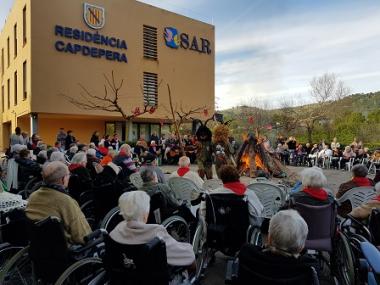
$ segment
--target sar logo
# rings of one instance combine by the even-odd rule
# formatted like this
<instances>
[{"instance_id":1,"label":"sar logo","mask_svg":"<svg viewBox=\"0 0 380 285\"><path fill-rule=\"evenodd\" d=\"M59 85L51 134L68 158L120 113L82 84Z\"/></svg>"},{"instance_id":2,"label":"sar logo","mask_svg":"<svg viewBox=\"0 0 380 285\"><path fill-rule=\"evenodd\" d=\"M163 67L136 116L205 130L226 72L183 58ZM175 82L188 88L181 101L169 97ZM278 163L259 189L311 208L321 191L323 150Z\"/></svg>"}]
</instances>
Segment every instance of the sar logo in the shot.
<instances>
[{"instance_id":1,"label":"sar logo","mask_svg":"<svg viewBox=\"0 0 380 285\"><path fill-rule=\"evenodd\" d=\"M178 48L180 44L178 32L176 28L168 27L167 26L164 30L164 35L165 41L167 46L171 48Z\"/></svg>"},{"instance_id":2,"label":"sar logo","mask_svg":"<svg viewBox=\"0 0 380 285\"><path fill-rule=\"evenodd\" d=\"M96 29L100 29L104 27L105 21L105 9L102 7L87 3L84 3L84 19L86 24L91 28Z\"/></svg>"}]
</instances>

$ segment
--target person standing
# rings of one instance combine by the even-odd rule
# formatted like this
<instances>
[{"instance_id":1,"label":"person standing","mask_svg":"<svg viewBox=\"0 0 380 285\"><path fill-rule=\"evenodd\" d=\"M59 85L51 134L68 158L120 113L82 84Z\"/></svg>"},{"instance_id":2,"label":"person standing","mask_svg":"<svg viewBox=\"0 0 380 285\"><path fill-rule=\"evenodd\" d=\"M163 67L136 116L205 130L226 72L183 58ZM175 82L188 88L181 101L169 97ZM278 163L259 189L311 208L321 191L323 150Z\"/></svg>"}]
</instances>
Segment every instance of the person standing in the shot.
<instances>
[{"instance_id":1,"label":"person standing","mask_svg":"<svg viewBox=\"0 0 380 285\"><path fill-rule=\"evenodd\" d=\"M10 146L16 145L17 144L24 145L24 143L22 142L24 142L23 138L21 134L21 129L20 127L16 127L15 129L15 133L12 134L10 138Z\"/></svg>"},{"instance_id":2,"label":"person standing","mask_svg":"<svg viewBox=\"0 0 380 285\"><path fill-rule=\"evenodd\" d=\"M118 136L118 135L116 132L113 136L113 138L110 143L113 149L117 151L118 151L120 146L120 142Z\"/></svg>"},{"instance_id":3,"label":"person standing","mask_svg":"<svg viewBox=\"0 0 380 285\"><path fill-rule=\"evenodd\" d=\"M94 131L90 140L90 142L93 142L94 143L96 147L98 147L100 139L99 134L99 132L98 131Z\"/></svg>"},{"instance_id":4,"label":"person standing","mask_svg":"<svg viewBox=\"0 0 380 285\"><path fill-rule=\"evenodd\" d=\"M64 128L60 128L57 135L56 141L61 143L61 146L64 150L65 148L65 142L67 135L65 131L64 132Z\"/></svg>"},{"instance_id":5,"label":"person standing","mask_svg":"<svg viewBox=\"0 0 380 285\"><path fill-rule=\"evenodd\" d=\"M72 130L68 130L64 145L65 145L65 150L71 149L70 148L71 144L74 144L76 141L75 137L73 136L73 132Z\"/></svg>"}]
</instances>

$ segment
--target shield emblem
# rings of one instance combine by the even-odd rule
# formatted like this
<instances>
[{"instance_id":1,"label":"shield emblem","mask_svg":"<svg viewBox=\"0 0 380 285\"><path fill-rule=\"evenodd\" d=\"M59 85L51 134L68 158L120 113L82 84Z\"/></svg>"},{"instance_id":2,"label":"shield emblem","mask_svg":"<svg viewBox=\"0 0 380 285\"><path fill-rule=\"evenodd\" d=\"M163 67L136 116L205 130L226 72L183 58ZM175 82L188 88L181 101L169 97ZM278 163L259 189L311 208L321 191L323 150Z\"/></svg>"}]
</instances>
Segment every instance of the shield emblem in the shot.
<instances>
[{"instance_id":1,"label":"shield emblem","mask_svg":"<svg viewBox=\"0 0 380 285\"><path fill-rule=\"evenodd\" d=\"M87 25L91 28L96 29L100 29L104 26L105 22L105 10L103 7L97 6L92 4L84 3L84 19Z\"/></svg>"}]
</instances>

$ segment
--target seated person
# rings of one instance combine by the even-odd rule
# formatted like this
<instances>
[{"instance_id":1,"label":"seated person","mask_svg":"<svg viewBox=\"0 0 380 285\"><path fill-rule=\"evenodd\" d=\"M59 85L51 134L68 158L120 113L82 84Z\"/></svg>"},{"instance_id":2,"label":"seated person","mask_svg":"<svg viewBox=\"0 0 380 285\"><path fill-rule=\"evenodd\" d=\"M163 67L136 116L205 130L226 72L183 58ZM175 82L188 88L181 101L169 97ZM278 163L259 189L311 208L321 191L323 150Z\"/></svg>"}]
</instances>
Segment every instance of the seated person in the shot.
<instances>
[{"instance_id":1,"label":"seated person","mask_svg":"<svg viewBox=\"0 0 380 285\"><path fill-rule=\"evenodd\" d=\"M376 208L380 209L380 183L376 183L375 188L377 197L373 200L371 200L353 209L349 214L355 218L362 220L368 219L372 211L372 209Z\"/></svg>"},{"instance_id":2,"label":"seated person","mask_svg":"<svg viewBox=\"0 0 380 285\"><path fill-rule=\"evenodd\" d=\"M68 187L70 195L79 202L79 195L84 192L91 191L93 187L93 181L89 171L86 167L87 161L87 157L85 152L80 151L74 155L69 166L69 170L71 174L69 181Z\"/></svg>"},{"instance_id":3,"label":"seated person","mask_svg":"<svg viewBox=\"0 0 380 285\"><path fill-rule=\"evenodd\" d=\"M196 172L190 170L190 158L186 156L182 156L179 160L178 164L179 168L174 172L170 175L170 178L175 177L181 177L186 178L192 181L196 184L198 188L202 188L204 182Z\"/></svg>"},{"instance_id":4,"label":"seated person","mask_svg":"<svg viewBox=\"0 0 380 285\"><path fill-rule=\"evenodd\" d=\"M305 169L301 172L302 182L302 190L297 192L293 192L290 197L296 202L303 204L307 204L315 206L319 206L333 203L334 199L333 195L327 190L323 188L327 185L327 180L321 169L315 167Z\"/></svg>"},{"instance_id":5,"label":"seated person","mask_svg":"<svg viewBox=\"0 0 380 285\"><path fill-rule=\"evenodd\" d=\"M137 171L135 163L133 160L130 145L126 144L124 144L120 147L118 155L116 155L113 159L113 163L121 167L123 176L127 177L131 174L136 172Z\"/></svg>"},{"instance_id":6,"label":"seated person","mask_svg":"<svg viewBox=\"0 0 380 285\"><path fill-rule=\"evenodd\" d=\"M99 160L96 156L96 150L93 148L89 148L87 151L87 160L86 167L89 171L92 179L96 179L95 178L99 170L100 169L96 167L99 163L100 165L100 158Z\"/></svg>"},{"instance_id":7,"label":"seated person","mask_svg":"<svg viewBox=\"0 0 380 285\"><path fill-rule=\"evenodd\" d=\"M156 155L150 153L146 153L140 157L142 164L139 171L140 171L140 173L147 168L149 168L153 170L157 175L158 181L160 183L166 183L165 175L164 174L162 170L157 165L157 159Z\"/></svg>"},{"instance_id":8,"label":"seated person","mask_svg":"<svg viewBox=\"0 0 380 285\"><path fill-rule=\"evenodd\" d=\"M46 218L50 216L55 216L61 219L63 224L66 237L69 244L84 244L83 238L87 235L91 233L91 229L84 215L79 207L77 202L69 196L66 190L68 183L70 173L67 166L61 162L57 161L53 161L44 166L42 174L44 183L39 190L31 194L25 211L28 218L34 221L38 221Z\"/></svg>"},{"instance_id":9,"label":"seated person","mask_svg":"<svg viewBox=\"0 0 380 285\"><path fill-rule=\"evenodd\" d=\"M353 188L360 187L373 187L374 183L371 179L367 178L368 172L368 171L367 167L361 164L359 164L352 167L352 174L353 176L351 180L347 182L343 183L339 186L339 190L336 195L336 199L341 197L348 191ZM352 210L350 201L344 201L338 208L338 214L343 217L344 217Z\"/></svg>"},{"instance_id":10,"label":"seated person","mask_svg":"<svg viewBox=\"0 0 380 285\"><path fill-rule=\"evenodd\" d=\"M310 266L315 265L315 260L310 257L301 255L308 233L308 226L302 217L294 210L283 210L274 215L271 219L269 226L268 243L265 249L251 245L247 245L243 246L239 254L239 272L237 284L241 285L256 284L294 284L313 284L312 273ZM298 277L302 279L297 282L291 279Z\"/></svg>"},{"instance_id":11,"label":"seated person","mask_svg":"<svg viewBox=\"0 0 380 285\"><path fill-rule=\"evenodd\" d=\"M172 212L180 206L181 202L177 200L172 190L165 184L159 183L157 177L156 173L150 168L146 168L140 172L141 177L143 181L143 186L139 189L147 193L151 197L157 193L161 193L165 198L168 209L162 209L167 213ZM162 217L163 219L167 217Z\"/></svg>"},{"instance_id":12,"label":"seated person","mask_svg":"<svg viewBox=\"0 0 380 285\"><path fill-rule=\"evenodd\" d=\"M125 220L118 224L114 230L110 234L111 239L121 244L142 244L150 242L153 238L158 237L164 241L166 246L167 259L167 263L172 266L188 266L193 264L195 260L193 249L191 245L186 243L178 242L170 236L166 230L162 225L152 224L146 224L150 210L150 197L143 191L131 191L120 196L119 201L120 212Z\"/></svg>"},{"instance_id":13,"label":"seated person","mask_svg":"<svg viewBox=\"0 0 380 285\"><path fill-rule=\"evenodd\" d=\"M230 165L225 165L220 168L220 178L223 183L223 187L218 188L209 193L210 195L217 194L235 194L242 197L246 196L248 200L248 208L250 217L250 224L256 224L260 223L261 219L260 218L263 210L263 206L260 201L256 195L253 191L248 189L244 184L240 182L240 176L236 168ZM205 201L201 201L200 212L204 218L206 215L206 205Z\"/></svg>"},{"instance_id":14,"label":"seated person","mask_svg":"<svg viewBox=\"0 0 380 285\"><path fill-rule=\"evenodd\" d=\"M36 177L40 177L41 175L41 167L37 162L32 160L30 157L30 151L27 149L23 149L19 152L19 156L15 158L15 162L18 164L18 189L20 190L24 189L24 188L30 179Z\"/></svg>"}]
</instances>

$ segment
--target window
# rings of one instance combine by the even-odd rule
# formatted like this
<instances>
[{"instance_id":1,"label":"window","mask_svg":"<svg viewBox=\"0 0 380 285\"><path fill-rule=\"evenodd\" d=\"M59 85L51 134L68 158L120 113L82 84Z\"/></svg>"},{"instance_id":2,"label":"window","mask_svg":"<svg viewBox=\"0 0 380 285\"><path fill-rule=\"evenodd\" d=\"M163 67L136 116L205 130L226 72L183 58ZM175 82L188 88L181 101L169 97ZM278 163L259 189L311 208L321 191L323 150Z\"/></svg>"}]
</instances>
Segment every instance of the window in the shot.
<instances>
[{"instance_id":1,"label":"window","mask_svg":"<svg viewBox=\"0 0 380 285\"><path fill-rule=\"evenodd\" d=\"M5 92L4 88L4 84L1 89L1 102L2 112L4 112L4 106L5 108L4 103L4 99L5 93L3 92Z\"/></svg>"},{"instance_id":2,"label":"window","mask_svg":"<svg viewBox=\"0 0 380 285\"><path fill-rule=\"evenodd\" d=\"M10 63L10 40L8 36L7 41L7 67L9 67Z\"/></svg>"},{"instance_id":3,"label":"window","mask_svg":"<svg viewBox=\"0 0 380 285\"><path fill-rule=\"evenodd\" d=\"M10 79L8 79L7 82L7 109L11 108L10 107Z\"/></svg>"},{"instance_id":4,"label":"window","mask_svg":"<svg viewBox=\"0 0 380 285\"><path fill-rule=\"evenodd\" d=\"M23 66L23 98L24 100L27 99L27 63L28 62L24 61Z\"/></svg>"},{"instance_id":5,"label":"window","mask_svg":"<svg viewBox=\"0 0 380 285\"><path fill-rule=\"evenodd\" d=\"M16 107L17 103L17 90L18 92L17 87L17 71L15 71L14 74L14 104Z\"/></svg>"},{"instance_id":6,"label":"window","mask_svg":"<svg viewBox=\"0 0 380 285\"><path fill-rule=\"evenodd\" d=\"M157 28L144 25L143 28L143 41L144 57L150 59L157 60Z\"/></svg>"},{"instance_id":7,"label":"window","mask_svg":"<svg viewBox=\"0 0 380 285\"><path fill-rule=\"evenodd\" d=\"M24 6L23 11L23 44L25 45L27 40L26 33L26 6Z\"/></svg>"},{"instance_id":8,"label":"window","mask_svg":"<svg viewBox=\"0 0 380 285\"><path fill-rule=\"evenodd\" d=\"M4 48L2 48L1 53L1 74L4 74L4 63L5 65L4 60Z\"/></svg>"},{"instance_id":9,"label":"window","mask_svg":"<svg viewBox=\"0 0 380 285\"><path fill-rule=\"evenodd\" d=\"M144 96L144 106L157 106L158 104L158 78L157 74L154 73L144 72L143 86Z\"/></svg>"},{"instance_id":10,"label":"window","mask_svg":"<svg viewBox=\"0 0 380 285\"><path fill-rule=\"evenodd\" d=\"M14 56L16 59L17 55L17 24L15 24L14 27Z\"/></svg>"}]
</instances>

